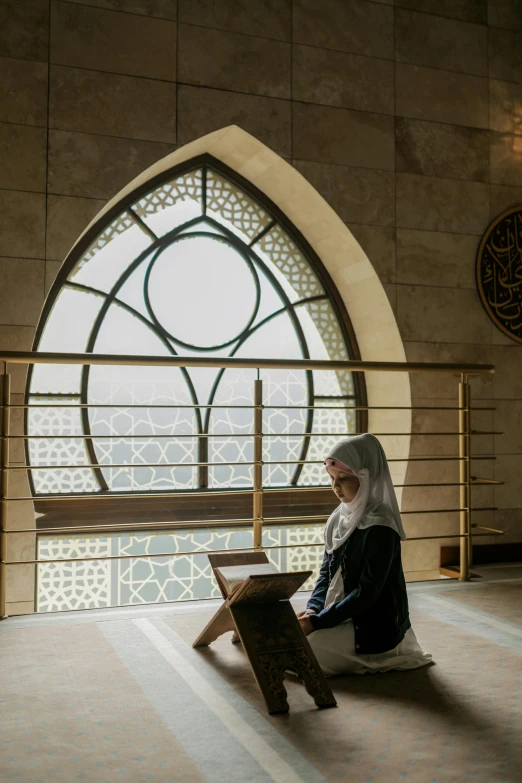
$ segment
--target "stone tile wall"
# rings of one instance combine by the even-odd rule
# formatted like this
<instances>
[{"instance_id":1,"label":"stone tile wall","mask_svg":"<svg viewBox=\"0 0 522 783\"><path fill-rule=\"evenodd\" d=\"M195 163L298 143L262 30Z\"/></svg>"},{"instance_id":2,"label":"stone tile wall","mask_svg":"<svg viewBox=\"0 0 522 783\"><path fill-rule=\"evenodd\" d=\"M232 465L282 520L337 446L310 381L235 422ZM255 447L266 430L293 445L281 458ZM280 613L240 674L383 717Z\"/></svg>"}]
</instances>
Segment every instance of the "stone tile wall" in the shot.
<instances>
[{"instance_id":1,"label":"stone tile wall","mask_svg":"<svg viewBox=\"0 0 522 783\"><path fill-rule=\"evenodd\" d=\"M372 261L394 307L409 361L493 362L498 368L494 380L473 380L473 392L485 405L496 404L492 426L507 433L485 444L495 449L496 460L476 467L507 482L487 498L500 508L486 519L506 528L508 541L522 541L522 348L495 329L483 310L475 288L474 265L477 245L490 220L508 207L522 203L522 7L516 0L220 0L0 0L0 148L3 152L0 174L0 348L29 348L45 296L70 245L103 204L138 173L176 147L226 125L238 124L287 159L319 190L347 224ZM456 399L454 377L412 377L414 403L450 405ZM437 546L414 543L416 572L437 568ZM410 529L436 533L440 521L420 519ZM435 469L413 470L414 480L433 478ZM23 372L14 370L14 391L23 392ZM431 442L435 450L448 447L442 438Z\"/></svg>"}]
</instances>

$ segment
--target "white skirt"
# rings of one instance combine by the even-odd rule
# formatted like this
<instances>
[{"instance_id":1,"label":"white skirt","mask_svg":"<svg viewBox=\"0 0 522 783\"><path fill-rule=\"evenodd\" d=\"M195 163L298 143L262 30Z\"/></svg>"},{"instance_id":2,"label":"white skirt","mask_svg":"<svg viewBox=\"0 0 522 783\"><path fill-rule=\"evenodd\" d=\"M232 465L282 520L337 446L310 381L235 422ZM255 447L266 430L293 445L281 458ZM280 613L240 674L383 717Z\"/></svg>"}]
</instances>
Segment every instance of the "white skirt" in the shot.
<instances>
[{"instance_id":1,"label":"white skirt","mask_svg":"<svg viewBox=\"0 0 522 783\"><path fill-rule=\"evenodd\" d=\"M332 628L319 630L310 634L307 638L322 670L327 676L331 676L348 673L360 674L413 669L424 666L431 662L433 656L423 652L411 627L406 633L404 638L397 647L385 652L376 654L356 654L354 629L352 619Z\"/></svg>"}]
</instances>

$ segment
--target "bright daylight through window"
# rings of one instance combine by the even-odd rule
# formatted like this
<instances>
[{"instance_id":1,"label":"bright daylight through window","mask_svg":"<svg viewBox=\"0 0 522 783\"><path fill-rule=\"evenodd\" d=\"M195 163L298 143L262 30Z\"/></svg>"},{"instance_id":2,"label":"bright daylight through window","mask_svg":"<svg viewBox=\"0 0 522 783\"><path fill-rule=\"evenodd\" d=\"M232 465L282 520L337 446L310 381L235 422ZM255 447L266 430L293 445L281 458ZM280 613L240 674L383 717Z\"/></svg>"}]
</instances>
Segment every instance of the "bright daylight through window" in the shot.
<instances>
[{"instance_id":1,"label":"bright daylight through window","mask_svg":"<svg viewBox=\"0 0 522 783\"><path fill-rule=\"evenodd\" d=\"M323 268L282 215L217 165L194 162L120 205L120 214L111 213L101 231L68 260L52 293L39 329L37 350L115 354L345 360L350 358L349 327ZM234 463L253 461L253 410L229 406L252 406L256 370L46 365L35 366L28 381L28 403L53 406L28 409L29 464L47 466L32 471L34 494L161 492L253 487L253 466ZM258 376L263 380L264 487L316 486L326 484L322 461L337 433L356 431L355 410L338 406L356 406L357 390L350 372L290 370L262 370ZM53 556L52 542L66 539L41 539L41 555ZM84 540L92 557L99 549L100 537ZM116 602L133 603L133 596L119 597ZM117 565L130 569L130 562Z\"/></svg>"}]
</instances>

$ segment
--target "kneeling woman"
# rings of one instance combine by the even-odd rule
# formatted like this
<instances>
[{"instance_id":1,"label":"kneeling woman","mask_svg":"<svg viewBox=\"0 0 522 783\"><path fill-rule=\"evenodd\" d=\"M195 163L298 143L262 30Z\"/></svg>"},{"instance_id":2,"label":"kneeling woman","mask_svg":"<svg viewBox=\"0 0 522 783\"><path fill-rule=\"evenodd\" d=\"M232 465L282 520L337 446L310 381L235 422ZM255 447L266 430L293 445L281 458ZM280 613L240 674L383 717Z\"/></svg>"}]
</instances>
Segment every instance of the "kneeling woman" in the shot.
<instances>
[{"instance_id":1,"label":"kneeling woman","mask_svg":"<svg viewBox=\"0 0 522 783\"><path fill-rule=\"evenodd\" d=\"M424 653L418 644L410 623L406 587L401 559L401 540L406 539L385 453L379 441L371 433L344 439L331 452L325 463L334 492L341 502L325 525L325 554L318 581L305 610L299 616L300 623L324 672L329 676L350 672L360 674L371 672L418 668L430 662L432 656Z\"/></svg>"}]
</instances>

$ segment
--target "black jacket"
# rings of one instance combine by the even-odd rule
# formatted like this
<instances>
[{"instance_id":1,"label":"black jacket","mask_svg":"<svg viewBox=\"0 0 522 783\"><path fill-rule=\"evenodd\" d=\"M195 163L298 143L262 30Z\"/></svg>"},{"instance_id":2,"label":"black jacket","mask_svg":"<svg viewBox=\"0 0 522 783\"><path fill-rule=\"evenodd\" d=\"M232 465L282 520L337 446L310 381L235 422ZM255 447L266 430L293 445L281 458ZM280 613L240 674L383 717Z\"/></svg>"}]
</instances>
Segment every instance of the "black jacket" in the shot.
<instances>
[{"instance_id":1,"label":"black jacket","mask_svg":"<svg viewBox=\"0 0 522 783\"><path fill-rule=\"evenodd\" d=\"M406 587L401 559L401 548L399 535L390 527L375 525L366 529L356 529L344 545L330 555L325 553L318 581L306 606L318 613L310 616L314 630L333 627L349 619L353 619L357 654L381 653L393 649L402 641L410 625ZM343 578L345 597L328 608L324 608L328 587L340 564Z\"/></svg>"}]
</instances>

